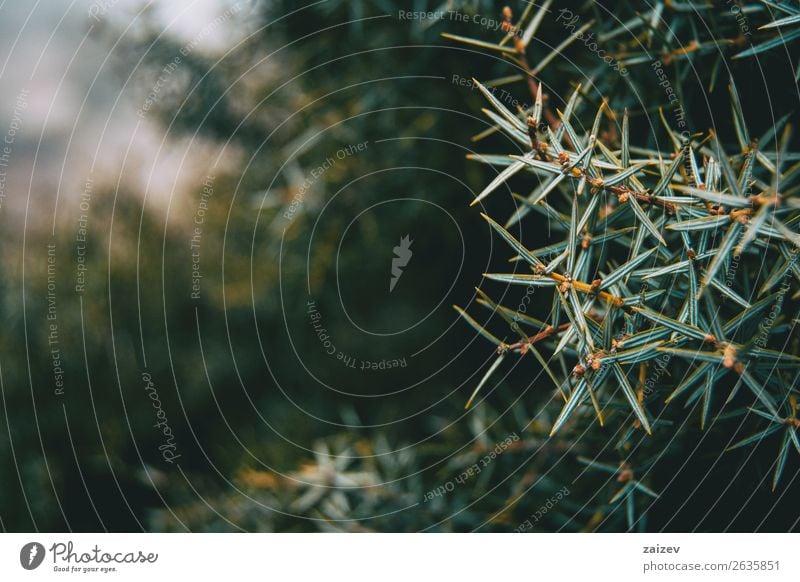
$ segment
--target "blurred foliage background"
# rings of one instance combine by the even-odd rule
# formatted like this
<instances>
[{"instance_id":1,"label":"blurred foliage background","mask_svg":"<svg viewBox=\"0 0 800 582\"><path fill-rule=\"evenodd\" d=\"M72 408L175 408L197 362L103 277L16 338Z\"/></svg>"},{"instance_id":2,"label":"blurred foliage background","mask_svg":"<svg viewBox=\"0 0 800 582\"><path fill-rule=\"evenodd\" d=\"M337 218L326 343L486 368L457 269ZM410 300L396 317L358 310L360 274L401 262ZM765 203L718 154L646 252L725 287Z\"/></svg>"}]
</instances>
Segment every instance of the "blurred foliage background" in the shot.
<instances>
[{"instance_id":1,"label":"blurred foliage background","mask_svg":"<svg viewBox=\"0 0 800 582\"><path fill-rule=\"evenodd\" d=\"M0 516L4 530L215 531L513 531L539 512L532 531L626 530L625 512L612 503L616 477L585 469L581 455L616 463L620 453L598 438L547 438L559 406L548 408L553 385L532 381L533 359L512 367L481 404L465 412L463 405L494 355L490 347L459 321L450 304L469 302L483 273L506 262L486 224L468 204L491 178L491 169L467 160L465 154L508 146L499 135L476 146L470 138L486 128L483 98L458 80L509 75L507 60L441 38L443 31L498 41L502 33L471 22L472 14L500 21L501 4L488 1L438 2L213 2L206 12L187 2L170 7L134 2L84 4L61 24L45 14L33 55L46 62L60 47L44 45L53 29L84 68L65 67L74 83L71 96L52 81L61 67L9 59L5 68L29 70L3 91L9 104L26 82L31 91L1 213L3 273L0 444ZM646 482L660 497L643 503L637 528L651 530L782 530L797 528L797 458L790 459L782 489L773 494L766 479L774 455L719 454L730 436L712 426L701 440L695 423L674 438ZM727 86L729 69L754 136L796 109L796 46L790 44L759 59L732 60L727 48L676 61L668 69L692 128L714 127L724 139L734 139ZM656 108L667 103L647 63L631 66L629 79L609 81L601 93L619 110L629 106L643 148L665 139ZM712 11L683 11L674 3L656 3L680 34L705 39L736 35L737 22L722 3ZM598 78L598 61L576 44L541 74L554 106L562 103L583 76ZM636 19L636 6L576 2L565 6L609 31L611 11L622 21ZM394 248L408 234L414 253L394 291L388 289ZM565 38L563 27L547 21L539 33L542 57ZM470 20L400 18L399 11L454 10ZM85 288L77 291L81 219L87 219ZM513 210L513 198L496 196L487 205L502 215ZM55 393L53 348L63 369L64 394ZM392 369L361 370L362 362L403 361ZM59 120L49 107L70 99L76 105ZM766 4L753 3L752 21L769 22ZM533 229L531 244L548 240L546 229ZM483 469L457 483L455 479L477 463ZM314 330L320 320L335 354ZM491 452L509 437L519 437L498 455ZM520 300L519 292L509 289L505 305ZM165 460L165 442L179 458ZM551 502L565 486L570 494ZM531 98L515 87L520 102Z\"/></svg>"}]
</instances>

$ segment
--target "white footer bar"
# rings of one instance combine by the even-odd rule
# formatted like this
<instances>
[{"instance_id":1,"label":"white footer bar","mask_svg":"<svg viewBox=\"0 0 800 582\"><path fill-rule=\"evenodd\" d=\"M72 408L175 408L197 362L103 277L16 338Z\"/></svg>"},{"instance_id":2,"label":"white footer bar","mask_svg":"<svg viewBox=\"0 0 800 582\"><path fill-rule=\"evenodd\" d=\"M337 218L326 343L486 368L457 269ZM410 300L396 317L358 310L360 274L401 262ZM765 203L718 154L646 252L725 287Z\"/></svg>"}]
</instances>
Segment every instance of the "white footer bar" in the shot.
<instances>
[{"instance_id":1,"label":"white footer bar","mask_svg":"<svg viewBox=\"0 0 800 582\"><path fill-rule=\"evenodd\" d=\"M653 580L797 580L800 562L800 537L795 534L70 534L0 534L0 580L169 580L171 576L195 576L197 580L319 580L327 582L389 581L418 582L448 579L469 581L558 580Z\"/></svg>"}]
</instances>

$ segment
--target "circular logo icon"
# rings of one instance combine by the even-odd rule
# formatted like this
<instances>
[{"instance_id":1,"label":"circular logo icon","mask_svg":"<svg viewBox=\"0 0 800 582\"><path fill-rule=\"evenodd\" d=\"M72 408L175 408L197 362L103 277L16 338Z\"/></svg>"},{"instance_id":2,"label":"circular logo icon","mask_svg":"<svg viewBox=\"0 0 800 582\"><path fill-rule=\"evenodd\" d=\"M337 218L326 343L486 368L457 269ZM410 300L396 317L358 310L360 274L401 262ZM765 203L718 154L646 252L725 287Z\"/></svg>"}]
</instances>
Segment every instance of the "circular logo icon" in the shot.
<instances>
[{"instance_id":1,"label":"circular logo icon","mask_svg":"<svg viewBox=\"0 0 800 582\"><path fill-rule=\"evenodd\" d=\"M23 546L20 552L20 562L23 568L27 570L32 570L41 565L45 557L45 549L42 544L35 542L30 542Z\"/></svg>"}]
</instances>

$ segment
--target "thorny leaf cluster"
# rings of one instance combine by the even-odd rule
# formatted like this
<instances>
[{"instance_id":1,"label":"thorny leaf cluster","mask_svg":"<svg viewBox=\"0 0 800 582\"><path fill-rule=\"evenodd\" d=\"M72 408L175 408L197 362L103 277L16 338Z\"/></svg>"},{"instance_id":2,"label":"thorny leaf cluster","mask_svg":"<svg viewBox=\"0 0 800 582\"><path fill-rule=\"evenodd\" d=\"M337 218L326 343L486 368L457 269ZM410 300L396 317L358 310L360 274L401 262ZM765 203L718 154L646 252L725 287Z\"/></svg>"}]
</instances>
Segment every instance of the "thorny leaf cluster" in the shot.
<instances>
[{"instance_id":1,"label":"thorny leaf cluster","mask_svg":"<svg viewBox=\"0 0 800 582\"><path fill-rule=\"evenodd\" d=\"M503 54L520 73L485 85L473 80L490 105L484 112L491 128L476 136L476 142L498 131L514 143L516 151L470 155L495 169L496 175L472 202L481 205L489 196L513 195L517 210L505 220L482 215L496 235L507 243L510 261L508 272L486 273L473 309L456 308L470 326L495 345L498 354L467 403L468 408L482 397L497 370L511 358L534 358L539 388L552 387L558 409L550 434L571 433L576 439L588 431L619 432L620 467L589 461L592 467L617 474L625 485L613 500L627 504L629 526L634 524L633 493L656 494L628 474L649 439L659 439L663 447L682 426L672 422L670 408L682 403L701 428L728 420L732 436L738 430L733 418L756 431L731 449L780 435L771 486L776 489L791 448L800 454L796 397L800 365L794 328L798 316L786 307L800 295L800 207L797 154L790 152L792 129L786 116L762 135L750 135L734 83L729 86L735 143L724 143L714 130L698 133L673 129L662 111L660 117L670 147L633 144L633 120L626 109L619 111L603 99L595 111L588 110L604 85L593 76L585 88L577 84L562 109L551 108L540 79L545 64L577 38L574 34L531 68L529 46L552 2L528 6L518 21L508 7L503 11L505 37L497 44L450 37ZM498 284L522 286L548 295L547 315L540 320L525 310L497 304ZM657 37L665 10L685 24L674 3L657 3L653 11L602 35L605 40L640 30ZM532 107L513 110L495 95L494 86L522 79L530 92ZM523 236L546 225L554 242L534 249L523 243ZM491 318L476 315L481 306L504 321L501 334L489 332ZM617 54L630 66L652 60L654 55ZM768 31L799 21L792 8L789 16L764 27ZM713 39L691 45L679 57L702 51ZM737 55L743 57L763 53L765 42ZM655 56L669 50L669 38L664 39Z\"/></svg>"}]
</instances>

